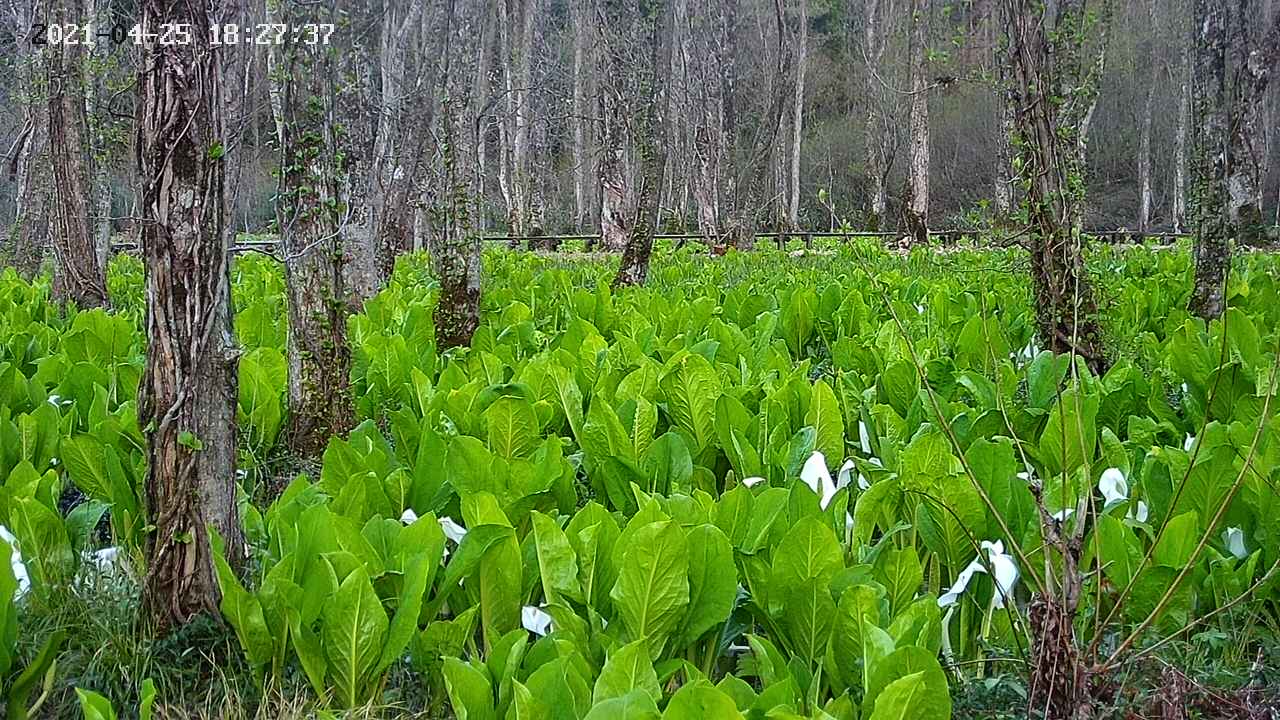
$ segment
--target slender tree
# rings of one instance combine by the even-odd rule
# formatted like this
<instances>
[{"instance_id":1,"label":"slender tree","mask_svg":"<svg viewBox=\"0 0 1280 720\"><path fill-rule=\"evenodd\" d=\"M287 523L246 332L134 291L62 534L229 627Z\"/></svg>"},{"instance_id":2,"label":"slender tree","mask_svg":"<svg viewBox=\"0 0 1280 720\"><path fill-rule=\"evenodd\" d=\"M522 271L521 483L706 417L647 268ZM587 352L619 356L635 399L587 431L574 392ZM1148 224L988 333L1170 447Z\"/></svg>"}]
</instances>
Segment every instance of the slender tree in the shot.
<instances>
[{"instance_id":1,"label":"slender tree","mask_svg":"<svg viewBox=\"0 0 1280 720\"><path fill-rule=\"evenodd\" d=\"M212 527L225 539L227 556L234 563L243 556L235 480L236 458L237 344L233 335L224 188L224 153L219 50L210 45L208 33L195 32L190 43L161 44L157 35L147 35L141 51L136 147L143 187L141 243L147 277L147 359L139 390L139 419L147 435L146 501L155 530L148 536L148 566L142 602L152 624L162 632L203 612L217 612L219 597L208 533ZM147 29L173 23L205 28L217 18L211 0L143 0L140 21Z\"/></svg>"},{"instance_id":2,"label":"slender tree","mask_svg":"<svg viewBox=\"0 0 1280 720\"><path fill-rule=\"evenodd\" d=\"M53 287L55 297L71 301L82 307L95 307L109 304L104 267L90 228L91 167L85 106L86 86L83 45L75 42L50 44L46 51L49 94L48 110L49 153L52 169L54 197L51 205L52 237L57 262ZM58 0L52 7L51 22L63 24L77 22L86 15L82 0Z\"/></svg>"},{"instance_id":3,"label":"slender tree","mask_svg":"<svg viewBox=\"0 0 1280 720\"><path fill-rule=\"evenodd\" d=\"M1141 234L1149 232L1152 207L1152 156L1151 143L1153 112L1156 88L1161 69L1158 60L1157 46L1158 16L1156 0L1145 0L1146 20L1149 24L1148 32L1143 35L1140 50L1149 71L1149 81L1146 90L1139 131L1138 169L1139 205L1136 227Z\"/></svg>"},{"instance_id":4,"label":"slender tree","mask_svg":"<svg viewBox=\"0 0 1280 720\"><path fill-rule=\"evenodd\" d=\"M801 191L801 163L804 122L804 111L806 72L808 61L808 49L809 21L808 0L799 0L799 21L795 67L794 101L792 111L792 139L790 157L790 195L787 219L791 229L799 229L799 211Z\"/></svg>"},{"instance_id":5,"label":"slender tree","mask_svg":"<svg viewBox=\"0 0 1280 720\"><path fill-rule=\"evenodd\" d=\"M349 382L351 355L346 337L347 291L344 276L343 236L350 221L348 176L344 158L352 156L336 123L338 92L335 80L335 48L289 33L284 44L269 47L269 74L281 161L275 213L284 256L289 319L287 355L289 412L288 445L301 457L320 453L332 435L346 433L354 418ZM269 4L271 21L293 26L335 19L317 17L315 7L300 6L298 0L280 0Z\"/></svg>"},{"instance_id":6,"label":"slender tree","mask_svg":"<svg viewBox=\"0 0 1280 720\"><path fill-rule=\"evenodd\" d=\"M927 54L928 0L912 0L910 7L910 36L908 56L910 64L911 86L910 119L910 158L908 180L908 199L904 212L907 230L913 244L928 244L930 155L929 146L929 111L928 100L929 82L927 78Z\"/></svg>"},{"instance_id":7,"label":"slender tree","mask_svg":"<svg viewBox=\"0 0 1280 720\"><path fill-rule=\"evenodd\" d=\"M22 125L12 146L8 148L6 172L14 183L14 221L6 238L0 258L12 265L23 275L30 277L38 271L48 241L46 227L47 189L51 180L47 155L48 105L43 92L44 83L38 81L41 64L39 46L29 37L17 44L18 54L15 58L16 104L21 110ZM12 3L10 18L15 28L35 28L36 0L18 0Z\"/></svg>"},{"instance_id":8,"label":"slender tree","mask_svg":"<svg viewBox=\"0 0 1280 720\"><path fill-rule=\"evenodd\" d=\"M881 76L882 60L888 46L888 20L895 15L895 0L866 0L864 4L863 47L865 70L864 101L866 105L866 119L864 125L864 148L866 156L866 174L871 187L868 220L869 229L878 230L885 219L887 211L887 180L895 136L885 120L886 111Z\"/></svg>"},{"instance_id":9,"label":"slender tree","mask_svg":"<svg viewBox=\"0 0 1280 720\"><path fill-rule=\"evenodd\" d=\"M1195 283L1188 309L1207 319L1220 317L1226 308L1225 289L1232 256L1231 241L1255 243L1261 234L1262 218L1259 205L1261 125L1265 95L1273 68L1280 62L1280 13L1267 28L1248 21L1246 2L1236 7L1208 0L1195 0L1194 13L1197 33L1193 74L1193 109L1198 122L1194 137L1192 210L1195 219L1196 239L1194 247Z\"/></svg>"},{"instance_id":10,"label":"slender tree","mask_svg":"<svg viewBox=\"0 0 1280 720\"><path fill-rule=\"evenodd\" d=\"M1175 232L1183 232L1187 217L1187 182L1188 164L1187 139L1190 122L1191 88L1191 42L1185 41L1180 52L1181 59L1178 74L1179 95L1177 120L1175 133L1173 197L1172 202L1172 224Z\"/></svg>"},{"instance_id":11,"label":"slender tree","mask_svg":"<svg viewBox=\"0 0 1280 720\"><path fill-rule=\"evenodd\" d=\"M1093 292L1083 265L1082 219L1084 198L1083 137L1096 104L1106 34L1093 23L1109 23L1109 2L1097 17L1085 8L1085 0L1064 0L1045 10L1032 0L1002 0L1012 62L1012 78L1016 105L1015 130L1024 181L1029 225L1026 234L1036 299L1037 330L1045 347L1061 353L1076 353L1098 371L1107 365ZM1102 47L1090 54L1090 38L1102 37Z\"/></svg>"},{"instance_id":12,"label":"slender tree","mask_svg":"<svg viewBox=\"0 0 1280 720\"><path fill-rule=\"evenodd\" d=\"M675 8L676 2L660 0L638 0L634 35L647 38L648 60L635 69L635 95L640 103L633 133L640 166L640 178L635 212L618 271L613 282L613 286L642 285L646 279L657 224L667 158L667 140L669 121L666 96L672 62Z\"/></svg>"}]
</instances>

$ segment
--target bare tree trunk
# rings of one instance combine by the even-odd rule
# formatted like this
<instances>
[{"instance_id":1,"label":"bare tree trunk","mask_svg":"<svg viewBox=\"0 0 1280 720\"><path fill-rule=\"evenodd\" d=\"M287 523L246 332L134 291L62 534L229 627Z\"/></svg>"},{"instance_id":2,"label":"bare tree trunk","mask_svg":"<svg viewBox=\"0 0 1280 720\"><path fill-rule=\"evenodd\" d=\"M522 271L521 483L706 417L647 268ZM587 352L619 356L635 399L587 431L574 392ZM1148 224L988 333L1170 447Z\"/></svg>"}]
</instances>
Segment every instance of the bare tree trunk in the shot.
<instances>
[{"instance_id":1,"label":"bare tree trunk","mask_svg":"<svg viewBox=\"0 0 1280 720\"><path fill-rule=\"evenodd\" d=\"M808 12L808 0L799 0L800 18L798 31L799 35L797 45L795 92L792 116L792 139L790 177L790 187L791 193L787 219L791 229L799 228L798 218L801 189L801 159L803 132L803 124L809 17Z\"/></svg>"},{"instance_id":2,"label":"bare tree trunk","mask_svg":"<svg viewBox=\"0 0 1280 720\"><path fill-rule=\"evenodd\" d=\"M631 31L638 37L647 36L649 50L648 67L633 69L637 77L635 98L642 103L635 138L640 164L640 181L634 221L613 283L614 287L644 285L659 215L661 194L667 157L667 140L670 118L668 111L668 99L674 39L674 17L678 12L673 3L666 3L658 18L638 18L634 26L650 25L646 34L637 26Z\"/></svg>"},{"instance_id":3,"label":"bare tree trunk","mask_svg":"<svg viewBox=\"0 0 1280 720\"><path fill-rule=\"evenodd\" d=\"M350 220L349 175L342 159L351 156L349 149L340 145L336 130L337 94L332 48L289 41L284 46L269 46L269 71L281 159L276 215L284 254L289 317L288 344L289 449L303 458L321 453L331 436L345 434L353 424L354 412L350 390L351 355L346 337L347 296L342 249L342 235ZM292 0L285 0L280 5L268 4L270 22L302 24L304 15ZM319 22L309 10L306 22Z\"/></svg>"},{"instance_id":4,"label":"bare tree trunk","mask_svg":"<svg viewBox=\"0 0 1280 720\"><path fill-rule=\"evenodd\" d=\"M885 219L887 211L887 196L886 179L889 159L887 151L889 132L882 121L882 109L878 100L881 95L881 89L877 77L887 44L887 33L884 26L886 19L893 15L893 0L864 0L865 11L863 52L865 53L866 69L865 101L867 105L867 114L864 129L864 142L867 159L867 173L871 188L869 229L878 230Z\"/></svg>"},{"instance_id":5,"label":"bare tree trunk","mask_svg":"<svg viewBox=\"0 0 1280 720\"><path fill-rule=\"evenodd\" d=\"M590 14L587 0L573 0L570 4L573 27L573 88L571 125L573 134L574 228L579 231L586 226L589 208L587 187L589 175L588 167L587 132L587 63Z\"/></svg>"},{"instance_id":6,"label":"bare tree trunk","mask_svg":"<svg viewBox=\"0 0 1280 720\"><path fill-rule=\"evenodd\" d=\"M370 225L376 257L375 265L380 284L390 280L396 257L410 247L412 240L412 214L409 207L417 161L422 151L415 129L430 125L430 117L409 117L409 50L416 40L415 32L421 28L424 0L409 0L404 16L399 18L390 5L382 21L381 62L381 101L373 154L373 165L368 199L370 207ZM432 86L437 57L425 59L426 86Z\"/></svg>"},{"instance_id":7,"label":"bare tree trunk","mask_svg":"<svg viewBox=\"0 0 1280 720\"><path fill-rule=\"evenodd\" d=\"M1138 232L1144 235L1149 231L1151 215L1152 195L1151 164L1151 136L1155 90L1159 75L1159 64L1157 60L1155 33L1158 27L1156 0L1146 0L1146 9L1148 14L1149 30L1143 37L1141 53L1145 58L1150 74L1142 115L1138 156L1139 211L1137 221Z\"/></svg>"},{"instance_id":8,"label":"bare tree trunk","mask_svg":"<svg viewBox=\"0 0 1280 720\"><path fill-rule=\"evenodd\" d=\"M1187 212L1187 177L1188 165L1187 138L1190 119L1192 65L1191 60L1191 43L1187 42L1183 44L1179 69L1180 84L1180 92L1175 139L1175 167L1172 216L1173 228L1175 232L1182 232L1186 226Z\"/></svg>"},{"instance_id":9,"label":"bare tree trunk","mask_svg":"<svg viewBox=\"0 0 1280 720\"><path fill-rule=\"evenodd\" d=\"M85 111L85 71L82 44L67 42L47 48L49 100L49 146L55 199L51 206L53 245L57 261L53 284L53 295L60 300L74 302L82 308L108 305L105 272L90 229L90 163ZM52 21L62 23L76 22L85 15L82 0L60 0L55 6Z\"/></svg>"},{"instance_id":10,"label":"bare tree trunk","mask_svg":"<svg viewBox=\"0 0 1280 720\"><path fill-rule=\"evenodd\" d=\"M631 139L627 131L627 117L631 109L626 104L627 91L624 73L627 69L624 44L623 29L616 12L609 12L602 7L596 10L601 85L599 95L600 144L599 179L601 191L601 214L600 223L601 249L608 252L620 252L624 250L631 232L633 220L629 200L632 194L628 184L629 175L626 169L626 144Z\"/></svg>"},{"instance_id":11,"label":"bare tree trunk","mask_svg":"<svg viewBox=\"0 0 1280 720\"><path fill-rule=\"evenodd\" d=\"M440 80L440 90L445 98L441 108L440 126L443 139L439 166L441 191L437 209L438 220L435 224L439 235L432 249L434 265L441 289L434 316L435 338L438 349L468 345L479 322L479 308L481 296L481 239L472 226L473 206L478 203L469 179L473 177L459 161L458 148L463 147L468 129L464 124L466 118L475 116L465 82L468 68L463 63L467 39L474 36L485 37L488 0L477 0L474 4L480 9L478 21L458 21L457 0L446 0L445 38L449 46ZM482 143L477 124L473 124L474 142ZM480 56L488 51L481 43Z\"/></svg>"},{"instance_id":12,"label":"bare tree trunk","mask_svg":"<svg viewBox=\"0 0 1280 720\"><path fill-rule=\"evenodd\" d=\"M532 120L531 94L532 74L533 35L538 6L537 0L500 0L502 17L500 23L501 46L506 106L504 152L506 160L509 189L507 194L510 235L523 236L529 234L533 211L534 197L530 158L530 136Z\"/></svg>"},{"instance_id":13,"label":"bare tree trunk","mask_svg":"<svg viewBox=\"0 0 1280 720\"><path fill-rule=\"evenodd\" d=\"M928 104L927 53L926 41L927 31L927 4L919 0L911 0L910 35L908 55L911 69L911 95L910 120L911 148L909 170L909 196L905 212L906 225L912 244L928 244L929 206L929 178L930 166Z\"/></svg>"},{"instance_id":14,"label":"bare tree trunk","mask_svg":"<svg viewBox=\"0 0 1280 720\"><path fill-rule=\"evenodd\" d=\"M143 183L142 249L147 273L147 360L139 391L139 419L148 439L147 503L155 529L148 537L148 567L142 601L152 626L163 632L203 612L218 612L219 595L208 535L211 526L226 540L226 557L236 564L244 556L235 482L236 457L237 345L233 334L229 274L229 237L225 223L223 124L218 52L199 31L190 44L160 45L154 36L145 39L138 85L137 151ZM216 17L209 1L143 0L140 21L148 28L176 22L204 28Z\"/></svg>"},{"instance_id":15,"label":"bare tree trunk","mask_svg":"<svg viewBox=\"0 0 1280 720\"><path fill-rule=\"evenodd\" d=\"M994 91L995 97L996 122L1001 131L996 143L996 163L994 189L994 206L997 222L1003 223L1008 221L1013 206L1016 177L1014 172L1011 142L1015 132L1015 106L1011 98L1012 82L1010 75L1008 52L1000 50L999 41L998 18L992 17L990 23L995 64L998 69L998 83Z\"/></svg>"},{"instance_id":16,"label":"bare tree trunk","mask_svg":"<svg viewBox=\"0 0 1280 720\"><path fill-rule=\"evenodd\" d=\"M1076 353L1100 374L1107 365L1093 292L1083 265L1083 241L1079 224L1083 203L1081 134L1096 103L1099 62L1087 60L1082 33L1054 32L1045 25L1061 29L1084 21L1081 0L1059 2L1055 17L1041 16L1032 0L1004 0L1018 110L1016 121L1022 170L1031 179L1027 195L1028 239L1037 304L1037 329L1045 347L1059 353Z\"/></svg>"},{"instance_id":17,"label":"bare tree trunk","mask_svg":"<svg viewBox=\"0 0 1280 720\"><path fill-rule=\"evenodd\" d=\"M14 266L22 276L31 277L37 273L48 241L46 210L47 187L50 181L47 157L48 104L41 89L44 83L36 81L41 61L37 46L29 42L21 42L15 64L16 87L25 121L9 153L10 161L7 171L15 183L15 206L14 223L8 234L4 253L0 253L0 258ZM15 28L32 28L35 22L34 0L12 3L12 21Z\"/></svg>"},{"instance_id":18,"label":"bare tree trunk","mask_svg":"<svg viewBox=\"0 0 1280 720\"><path fill-rule=\"evenodd\" d=\"M1188 308L1205 319L1219 317L1226 309L1225 288L1231 262L1231 234L1240 242L1251 242L1261 231L1261 215L1256 190L1260 165L1256 152L1259 118L1271 70L1280 60L1280 15L1273 20L1264 37L1250 37L1251 24L1243 17L1231 18L1229 8L1210 0L1196 0L1194 7L1198 33L1194 69L1194 112L1199 121L1195 135L1193 208L1198 232L1194 248L1195 284ZM1228 63L1236 70L1228 87Z\"/></svg>"}]
</instances>

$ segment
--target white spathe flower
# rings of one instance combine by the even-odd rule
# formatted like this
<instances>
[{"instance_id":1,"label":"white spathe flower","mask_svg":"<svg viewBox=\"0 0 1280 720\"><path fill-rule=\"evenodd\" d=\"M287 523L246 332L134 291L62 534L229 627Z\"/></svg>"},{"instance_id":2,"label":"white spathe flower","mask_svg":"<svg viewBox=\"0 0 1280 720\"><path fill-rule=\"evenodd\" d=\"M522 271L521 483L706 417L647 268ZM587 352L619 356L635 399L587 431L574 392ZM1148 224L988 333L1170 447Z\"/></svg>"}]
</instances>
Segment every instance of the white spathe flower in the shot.
<instances>
[{"instance_id":1,"label":"white spathe flower","mask_svg":"<svg viewBox=\"0 0 1280 720\"><path fill-rule=\"evenodd\" d=\"M1237 559L1245 559L1249 554L1244 543L1244 534L1241 528L1232 526L1223 531L1222 536L1223 542L1230 553Z\"/></svg>"},{"instance_id":2,"label":"white spathe flower","mask_svg":"<svg viewBox=\"0 0 1280 720\"><path fill-rule=\"evenodd\" d=\"M89 555L89 559L94 565L99 573L106 574L113 573L118 567L119 558L121 551L120 546L112 546L95 551Z\"/></svg>"},{"instance_id":3,"label":"white spathe flower","mask_svg":"<svg viewBox=\"0 0 1280 720\"><path fill-rule=\"evenodd\" d=\"M1184 439L1184 443L1183 447L1185 452L1191 452L1195 444L1196 440L1196 436L1189 433L1187 433Z\"/></svg>"},{"instance_id":4,"label":"white spathe flower","mask_svg":"<svg viewBox=\"0 0 1280 720\"><path fill-rule=\"evenodd\" d=\"M546 636L550 630L553 620L551 616L540 607L532 606L522 606L521 615L522 626L528 631L540 636Z\"/></svg>"},{"instance_id":5,"label":"white spathe flower","mask_svg":"<svg viewBox=\"0 0 1280 720\"><path fill-rule=\"evenodd\" d=\"M1059 522L1064 522L1070 518L1074 514L1075 510L1072 508L1065 508L1058 511L1051 516Z\"/></svg>"},{"instance_id":6,"label":"white spathe flower","mask_svg":"<svg viewBox=\"0 0 1280 720\"><path fill-rule=\"evenodd\" d=\"M820 495L820 507L825 510L836 493L837 489L827 468L825 456L820 452L814 451L801 469L801 479L816 494Z\"/></svg>"},{"instance_id":7,"label":"white spathe flower","mask_svg":"<svg viewBox=\"0 0 1280 720\"><path fill-rule=\"evenodd\" d=\"M1012 599L1015 587L1019 578L1019 571L1012 557L1004 552L1002 541L998 540L993 542L983 541L979 547L988 551L988 558L995 581L996 594L993 600L993 608L1004 608L1006 599Z\"/></svg>"},{"instance_id":8,"label":"white spathe flower","mask_svg":"<svg viewBox=\"0 0 1280 720\"><path fill-rule=\"evenodd\" d=\"M1007 599L1012 598L1019 576L1019 571L1012 557L1005 554L1002 541L981 541L979 550L986 550L988 554L988 563L994 576L995 587L996 591L991 604L995 608L1003 608ZM976 557L958 575L955 583L937 601L939 607L947 607L954 604L964 592L975 574L988 572L980 557Z\"/></svg>"},{"instance_id":9,"label":"white spathe flower","mask_svg":"<svg viewBox=\"0 0 1280 720\"><path fill-rule=\"evenodd\" d=\"M31 581L29 573L23 561L16 537L4 526L0 524L0 538L10 545L11 549L10 564L17 583L17 590L15 594L15 599L23 598L31 589Z\"/></svg>"},{"instance_id":10,"label":"white spathe flower","mask_svg":"<svg viewBox=\"0 0 1280 720\"><path fill-rule=\"evenodd\" d=\"M742 479L742 484L748 488L751 488L766 481L766 478L757 476L753 476Z\"/></svg>"},{"instance_id":11,"label":"white spathe flower","mask_svg":"<svg viewBox=\"0 0 1280 720\"><path fill-rule=\"evenodd\" d=\"M852 459L847 459L838 471L836 481L836 489L838 490L851 484L852 478L852 473L856 466ZM867 489L861 485L866 480L859 473L859 488L864 490Z\"/></svg>"},{"instance_id":12,"label":"white spathe flower","mask_svg":"<svg viewBox=\"0 0 1280 720\"><path fill-rule=\"evenodd\" d=\"M1098 488L1105 499L1103 512L1129 500L1129 490L1126 477L1120 469L1113 467L1105 469L1099 481ZM1149 508L1145 502L1139 500L1128 510L1127 517L1142 522L1146 522L1149 516Z\"/></svg>"},{"instance_id":13,"label":"white spathe flower","mask_svg":"<svg viewBox=\"0 0 1280 720\"><path fill-rule=\"evenodd\" d=\"M417 521L419 518L415 511L411 508L407 508L402 514L400 518L401 522L406 525L410 525Z\"/></svg>"},{"instance_id":14,"label":"white spathe flower","mask_svg":"<svg viewBox=\"0 0 1280 720\"><path fill-rule=\"evenodd\" d=\"M456 522L449 516L439 517L438 521L447 539L457 544L460 544L468 532L466 528Z\"/></svg>"},{"instance_id":15,"label":"white spathe flower","mask_svg":"<svg viewBox=\"0 0 1280 720\"><path fill-rule=\"evenodd\" d=\"M925 311L925 306L920 303L915 303L914 307L918 314L923 314Z\"/></svg>"},{"instance_id":16,"label":"white spathe flower","mask_svg":"<svg viewBox=\"0 0 1280 720\"><path fill-rule=\"evenodd\" d=\"M937 599L938 607L947 607L955 603L966 590L974 574L987 572L979 559L975 558L959 573L954 584Z\"/></svg>"},{"instance_id":17,"label":"white spathe flower","mask_svg":"<svg viewBox=\"0 0 1280 720\"><path fill-rule=\"evenodd\" d=\"M1123 471L1114 467L1109 467L1102 474L1097 486L1105 500L1104 511L1128 500L1128 486Z\"/></svg>"},{"instance_id":18,"label":"white spathe flower","mask_svg":"<svg viewBox=\"0 0 1280 720\"><path fill-rule=\"evenodd\" d=\"M864 421L860 420L858 422L859 443L863 454L869 456L872 452L869 433L868 429Z\"/></svg>"}]
</instances>

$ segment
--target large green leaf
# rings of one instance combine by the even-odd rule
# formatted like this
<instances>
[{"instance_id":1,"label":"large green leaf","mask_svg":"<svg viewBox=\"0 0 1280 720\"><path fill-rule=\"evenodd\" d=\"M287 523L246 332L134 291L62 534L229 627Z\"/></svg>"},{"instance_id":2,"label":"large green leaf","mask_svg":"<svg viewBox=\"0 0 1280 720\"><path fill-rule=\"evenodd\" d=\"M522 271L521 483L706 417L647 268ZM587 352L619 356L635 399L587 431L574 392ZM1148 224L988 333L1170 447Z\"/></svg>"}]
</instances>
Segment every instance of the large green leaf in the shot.
<instances>
[{"instance_id":1,"label":"large green leaf","mask_svg":"<svg viewBox=\"0 0 1280 720\"><path fill-rule=\"evenodd\" d=\"M652 657L657 657L666 643L668 636L678 628L689 602L688 557L687 545L683 531L672 521L649 523L638 530L624 549L617 579L610 594L619 615L633 640L646 640Z\"/></svg>"},{"instance_id":2,"label":"large green leaf","mask_svg":"<svg viewBox=\"0 0 1280 720\"><path fill-rule=\"evenodd\" d=\"M388 618L363 567L357 567L342 582L332 600L324 606L321 639L338 702L344 707L355 707L369 699L370 683L387 639Z\"/></svg>"},{"instance_id":3,"label":"large green leaf","mask_svg":"<svg viewBox=\"0 0 1280 720\"><path fill-rule=\"evenodd\" d=\"M690 529L687 537L689 585L689 605L681 626L676 646L687 646L699 639L704 633L723 624L732 612L737 600L737 577L732 546L723 532L714 525L704 524Z\"/></svg>"},{"instance_id":4,"label":"large green leaf","mask_svg":"<svg viewBox=\"0 0 1280 720\"><path fill-rule=\"evenodd\" d=\"M804 420L805 425L814 427L816 431L816 450L824 454L829 464L839 465L845 456L845 432L843 419L839 404L833 391L825 381L820 380L814 384L809 407Z\"/></svg>"},{"instance_id":5,"label":"large green leaf","mask_svg":"<svg viewBox=\"0 0 1280 720\"><path fill-rule=\"evenodd\" d=\"M715 403L721 392L719 379L711 365L703 356L691 353L684 353L673 359L659 379L659 385L666 403L666 412L676 426L688 434L697 446L692 449L695 456L714 440Z\"/></svg>"},{"instance_id":6,"label":"large green leaf","mask_svg":"<svg viewBox=\"0 0 1280 720\"><path fill-rule=\"evenodd\" d=\"M555 520L535 510L531 515L540 574L544 593L549 604L559 602L561 596L580 603L584 600L578 577L579 570L577 556L566 534Z\"/></svg>"},{"instance_id":7,"label":"large green leaf","mask_svg":"<svg viewBox=\"0 0 1280 720\"><path fill-rule=\"evenodd\" d=\"M597 704L610 699L622 697L634 690L639 690L649 695L655 703L662 699L662 692L648 650L647 643L643 640L638 640L621 647L610 655L595 683L592 701Z\"/></svg>"},{"instance_id":8,"label":"large green leaf","mask_svg":"<svg viewBox=\"0 0 1280 720\"><path fill-rule=\"evenodd\" d=\"M507 395L500 398L491 404L483 413L486 427L488 446L498 456L508 459L530 456L541 442L539 423L532 404L526 398Z\"/></svg>"}]
</instances>

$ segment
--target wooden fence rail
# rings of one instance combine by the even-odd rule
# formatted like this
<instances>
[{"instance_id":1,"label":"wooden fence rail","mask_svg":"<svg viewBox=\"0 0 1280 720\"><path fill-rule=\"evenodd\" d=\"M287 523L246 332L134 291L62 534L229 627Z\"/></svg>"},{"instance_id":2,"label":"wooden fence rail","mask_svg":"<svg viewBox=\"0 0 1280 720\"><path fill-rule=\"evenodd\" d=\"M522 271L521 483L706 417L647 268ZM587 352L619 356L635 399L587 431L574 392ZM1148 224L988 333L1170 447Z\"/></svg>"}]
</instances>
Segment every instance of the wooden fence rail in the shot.
<instances>
[{"instance_id":1,"label":"wooden fence rail","mask_svg":"<svg viewBox=\"0 0 1280 720\"><path fill-rule=\"evenodd\" d=\"M773 241L781 248L787 240L801 239L807 247L811 247L814 238L838 238L844 241L857 237L898 237L900 233L889 231L866 231L844 232L816 231L794 231L781 233L763 234L757 236L759 242ZM1086 231L1085 235L1113 243L1131 241L1141 237L1165 243L1181 238L1190 237L1191 233L1158 232L1141 234L1127 230ZM508 244L515 243L578 240L598 240L601 235L589 233L571 233L535 236L487 235L483 237L484 242ZM232 252L262 252L272 255L278 245L277 239L237 241L232 247ZM942 229L929 232L930 236L944 242L955 242L966 235L979 235L986 231L976 229ZM691 240L706 241L710 237L701 233L661 233L654 236L656 240ZM138 249L137 241L116 241L111 244L112 252L132 252Z\"/></svg>"}]
</instances>

